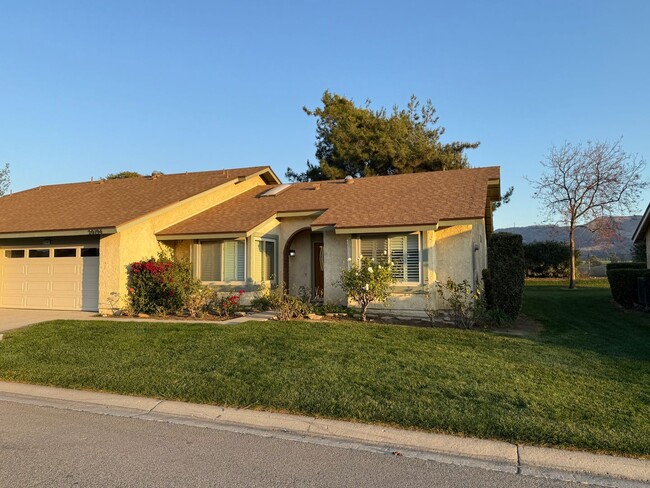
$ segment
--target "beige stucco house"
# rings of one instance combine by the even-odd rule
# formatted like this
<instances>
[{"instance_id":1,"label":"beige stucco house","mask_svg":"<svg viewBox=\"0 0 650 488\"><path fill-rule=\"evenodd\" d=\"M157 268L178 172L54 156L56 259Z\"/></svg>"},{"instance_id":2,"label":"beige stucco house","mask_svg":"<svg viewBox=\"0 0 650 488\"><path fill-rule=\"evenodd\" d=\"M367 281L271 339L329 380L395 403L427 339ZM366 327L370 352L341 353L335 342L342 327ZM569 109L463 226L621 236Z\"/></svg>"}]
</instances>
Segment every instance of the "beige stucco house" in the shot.
<instances>
[{"instance_id":1,"label":"beige stucco house","mask_svg":"<svg viewBox=\"0 0 650 488\"><path fill-rule=\"evenodd\" d=\"M44 186L0 198L0 307L78 310L108 310L111 293L126 294L129 263L157 255L161 247L174 250L177 256L191 260L195 274L205 283L220 289L246 289L248 298L263 285L284 285L291 293L308 292L328 302L344 303L348 300L336 283L342 270L361 257L393 260L396 285L388 306L402 315L421 313L424 307L421 291L437 280L453 279L477 284L486 263L486 238L492 231L492 204L500 196L500 168L494 167L283 185L269 167L246 168Z\"/></svg>"},{"instance_id":2,"label":"beige stucco house","mask_svg":"<svg viewBox=\"0 0 650 488\"><path fill-rule=\"evenodd\" d=\"M646 246L646 259L647 267L650 268L650 203L644 213L633 235L633 242L638 243L645 242Z\"/></svg>"}]
</instances>

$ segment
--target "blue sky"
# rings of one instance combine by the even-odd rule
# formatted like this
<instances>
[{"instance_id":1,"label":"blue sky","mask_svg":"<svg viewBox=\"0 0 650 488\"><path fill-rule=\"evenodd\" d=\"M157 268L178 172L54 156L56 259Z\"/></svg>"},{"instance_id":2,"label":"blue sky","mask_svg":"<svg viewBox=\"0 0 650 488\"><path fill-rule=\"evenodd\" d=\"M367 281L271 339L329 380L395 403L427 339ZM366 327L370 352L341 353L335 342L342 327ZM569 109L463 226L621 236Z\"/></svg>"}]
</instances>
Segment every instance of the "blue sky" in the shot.
<instances>
[{"instance_id":1,"label":"blue sky","mask_svg":"<svg viewBox=\"0 0 650 488\"><path fill-rule=\"evenodd\" d=\"M11 163L13 192L44 184L86 180L122 170L180 172L269 163L281 177L288 166L302 170L307 159L314 161L315 121L302 112L302 106L316 107L325 89L362 101L370 97L375 107L407 104L410 94L433 101L445 131L444 140L481 141L480 147L468 153L472 166L501 165L503 186L515 185L513 202L496 212L497 227L539 223L538 205L524 176L534 178L540 174L539 162L553 143L623 138L624 149L650 159L650 1L562 1L282 2L156 2L16 1L0 0L0 163ZM638 214L650 199L647 191L638 207Z\"/></svg>"}]
</instances>

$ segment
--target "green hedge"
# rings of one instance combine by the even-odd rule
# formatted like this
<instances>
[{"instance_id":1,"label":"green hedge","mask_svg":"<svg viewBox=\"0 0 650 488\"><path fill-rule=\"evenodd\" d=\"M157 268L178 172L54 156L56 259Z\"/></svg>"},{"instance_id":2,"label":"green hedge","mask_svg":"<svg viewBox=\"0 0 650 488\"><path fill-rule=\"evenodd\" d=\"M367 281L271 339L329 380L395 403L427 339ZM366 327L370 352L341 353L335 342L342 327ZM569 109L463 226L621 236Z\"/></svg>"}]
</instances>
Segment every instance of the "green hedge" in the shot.
<instances>
[{"instance_id":1,"label":"green hedge","mask_svg":"<svg viewBox=\"0 0 650 488\"><path fill-rule=\"evenodd\" d=\"M524 245L524 251L526 271L526 275L530 277L560 278L569 276L571 258L570 246L566 243L555 241L538 241ZM579 251L575 251L576 259L579 257Z\"/></svg>"},{"instance_id":2,"label":"green hedge","mask_svg":"<svg viewBox=\"0 0 650 488\"><path fill-rule=\"evenodd\" d=\"M632 268L615 268L607 270L607 275L611 290L614 300L622 306L628 308L632 308L637 301L638 295L638 288L637 279L647 274L646 269Z\"/></svg>"},{"instance_id":3,"label":"green hedge","mask_svg":"<svg viewBox=\"0 0 650 488\"><path fill-rule=\"evenodd\" d=\"M524 249L521 235L508 233L494 233L488 241L488 268L483 272L486 302L488 309L500 311L512 319L516 318L521 310L523 293L525 272Z\"/></svg>"},{"instance_id":4,"label":"green hedge","mask_svg":"<svg viewBox=\"0 0 650 488\"><path fill-rule=\"evenodd\" d=\"M607 271L615 269L646 269L646 264L643 262L616 262L612 263L608 263L606 266Z\"/></svg>"}]
</instances>

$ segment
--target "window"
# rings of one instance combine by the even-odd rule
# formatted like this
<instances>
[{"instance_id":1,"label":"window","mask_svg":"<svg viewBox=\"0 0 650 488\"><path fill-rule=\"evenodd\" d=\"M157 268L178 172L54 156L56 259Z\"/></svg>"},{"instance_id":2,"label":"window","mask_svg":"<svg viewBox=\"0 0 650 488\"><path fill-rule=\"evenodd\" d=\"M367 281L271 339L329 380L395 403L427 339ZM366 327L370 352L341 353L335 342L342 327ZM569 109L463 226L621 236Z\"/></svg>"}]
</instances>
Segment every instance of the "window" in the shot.
<instances>
[{"instance_id":1,"label":"window","mask_svg":"<svg viewBox=\"0 0 650 488\"><path fill-rule=\"evenodd\" d=\"M50 255L50 250L48 249L30 249L28 254L29 258L48 258Z\"/></svg>"},{"instance_id":2,"label":"window","mask_svg":"<svg viewBox=\"0 0 650 488\"><path fill-rule=\"evenodd\" d=\"M361 237L360 242L360 248L361 256L372 259L380 263L387 263L392 260L393 266L393 276L398 283L420 283L420 265L419 234L408 234L406 235L377 236Z\"/></svg>"},{"instance_id":3,"label":"window","mask_svg":"<svg viewBox=\"0 0 650 488\"><path fill-rule=\"evenodd\" d=\"M99 255L99 248L82 248L80 253L81 257L98 257Z\"/></svg>"},{"instance_id":4,"label":"window","mask_svg":"<svg viewBox=\"0 0 650 488\"><path fill-rule=\"evenodd\" d=\"M275 240L260 239L256 241L256 245L257 253L255 258L256 260L256 277L260 279L260 281L275 281L276 270L275 255Z\"/></svg>"},{"instance_id":5,"label":"window","mask_svg":"<svg viewBox=\"0 0 650 488\"><path fill-rule=\"evenodd\" d=\"M54 256L55 258L68 257L76 257L76 249L72 248L67 248L63 249L54 249Z\"/></svg>"},{"instance_id":6,"label":"window","mask_svg":"<svg viewBox=\"0 0 650 488\"><path fill-rule=\"evenodd\" d=\"M220 281L225 282L238 281L243 282L245 279L245 241L241 240L225 240L223 241L214 241L202 242L200 248L200 277L202 281Z\"/></svg>"},{"instance_id":7,"label":"window","mask_svg":"<svg viewBox=\"0 0 650 488\"><path fill-rule=\"evenodd\" d=\"M15 258L24 258L25 256L25 251L23 250L5 250L5 257L8 258L14 259Z\"/></svg>"}]
</instances>

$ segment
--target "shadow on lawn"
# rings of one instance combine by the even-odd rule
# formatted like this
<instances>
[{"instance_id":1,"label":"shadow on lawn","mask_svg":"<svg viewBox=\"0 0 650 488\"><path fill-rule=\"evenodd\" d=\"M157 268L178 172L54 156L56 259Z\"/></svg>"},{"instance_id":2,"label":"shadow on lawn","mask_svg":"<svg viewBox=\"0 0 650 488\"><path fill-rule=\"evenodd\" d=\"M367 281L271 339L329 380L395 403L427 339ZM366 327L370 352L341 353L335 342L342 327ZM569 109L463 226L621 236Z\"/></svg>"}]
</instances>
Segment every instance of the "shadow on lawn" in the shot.
<instances>
[{"instance_id":1,"label":"shadow on lawn","mask_svg":"<svg viewBox=\"0 0 650 488\"><path fill-rule=\"evenodd\" d=\"M526 286L524 294L523 314L542 323L545 330L538 336L528 336L533 340L586 351L591 351L615 358L650 361L650 314L637 311L623 310L614 303L609 288L579 288L575 290L569 290L565 288L544 286Z\"/></svg>"}]
</instances>

